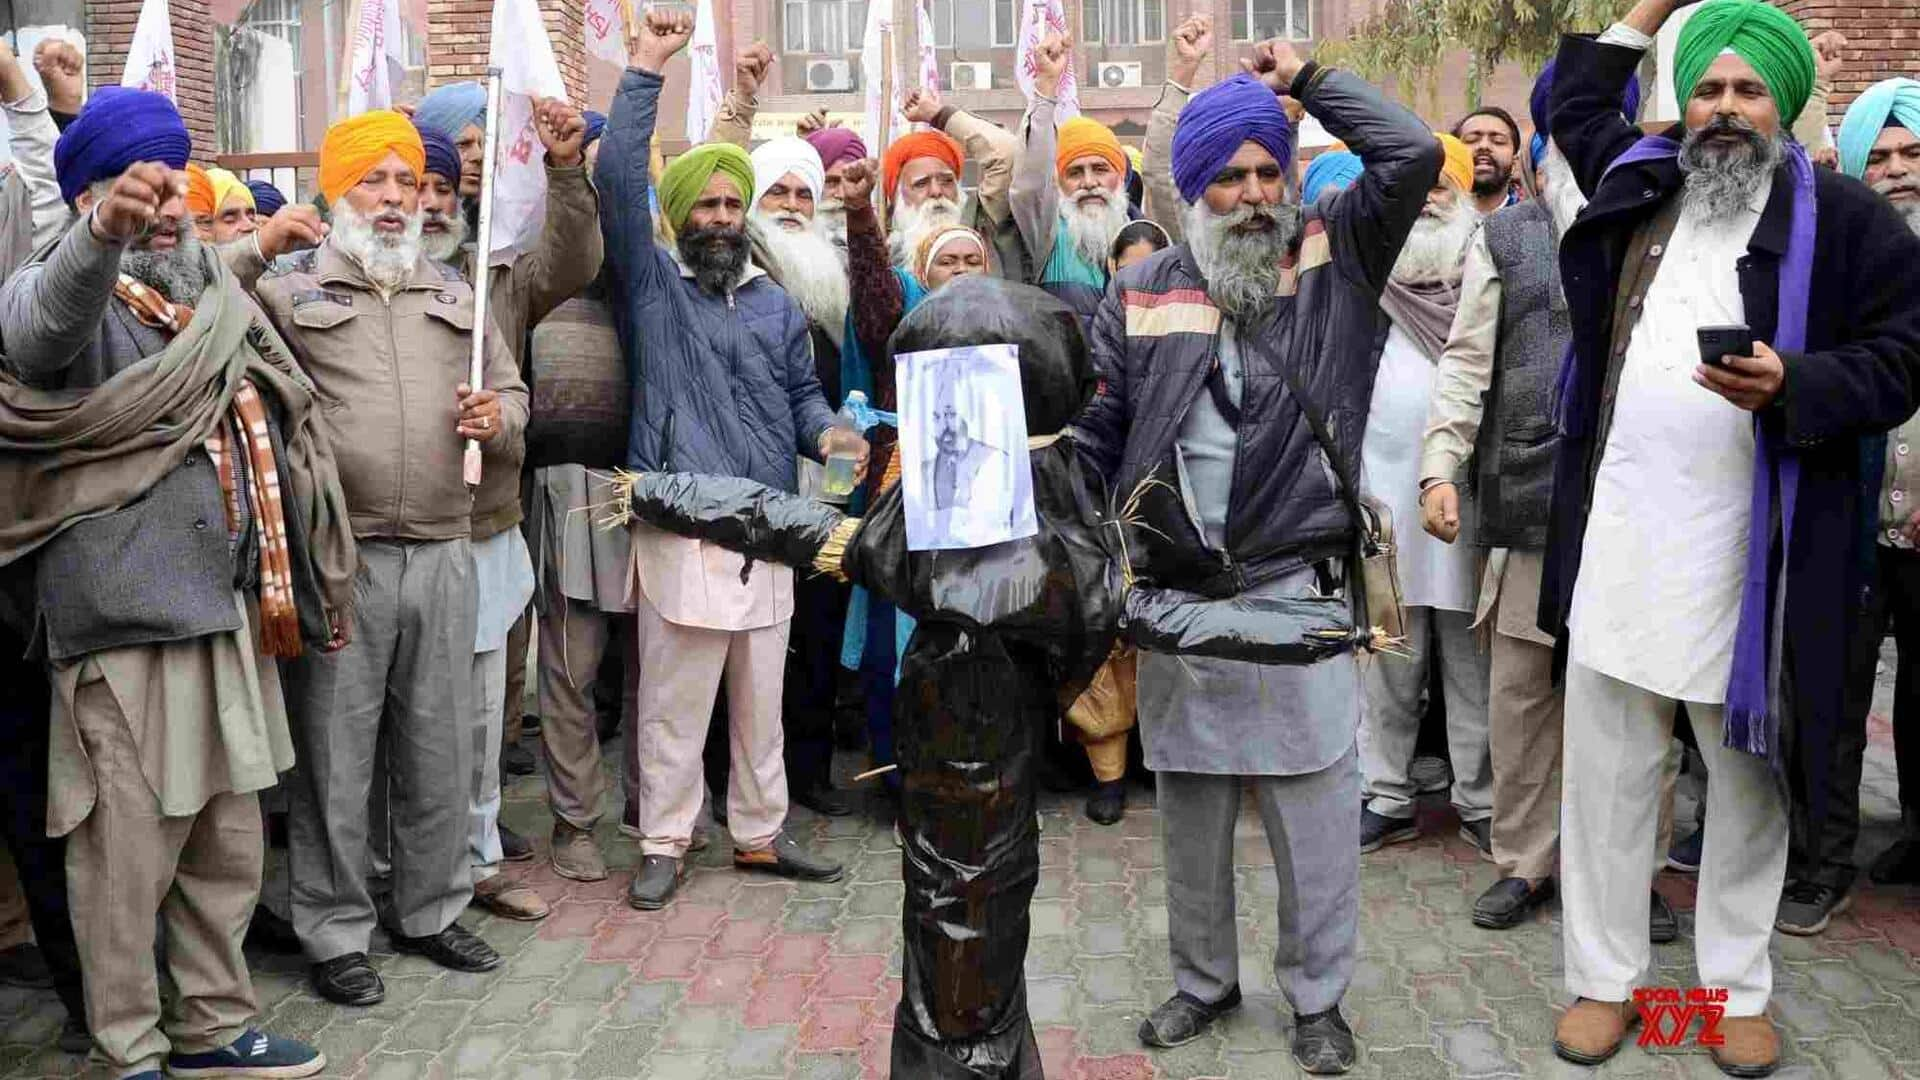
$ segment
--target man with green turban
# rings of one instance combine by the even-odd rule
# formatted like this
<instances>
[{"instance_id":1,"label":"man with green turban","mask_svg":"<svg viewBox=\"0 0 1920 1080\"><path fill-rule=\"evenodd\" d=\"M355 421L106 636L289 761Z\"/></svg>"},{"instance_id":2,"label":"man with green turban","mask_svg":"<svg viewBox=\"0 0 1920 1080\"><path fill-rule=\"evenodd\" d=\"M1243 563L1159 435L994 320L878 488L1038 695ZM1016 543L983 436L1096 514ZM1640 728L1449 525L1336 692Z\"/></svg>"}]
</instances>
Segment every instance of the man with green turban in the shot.
<instances>
[{"instance_id":1,"label":"man with green turban","mask_svg":"<svg viewBox=\"0 0 1920 1080\"><path fill-rule=\"evenodd\" d=\"M656 245L650 201L650 147L667 63L692 37L692 15L654 10L645 15L611 109L596 167L611 305L633 383L628 468L744 477L788 493L796 490L796 455L851 454L863 469L867 443L852 431L835 426L811 357L808 319L792 298L748 259L747 210L755 187L751 159L741 147L706 143L678 157L660 176L656 194L673 236L671 251ZM702 800L702 748L723 674L728 693L731 761L724 820L733 837L737 867L807 880L836 881L844 871L835 862L809 854L783 829L789 802L782 741L782 690L794 598L793 571L643 525L634 527L632 542L638 686L628 773L638 776L642 863L629 888L629 903L646 911L666 906L676 890Z\"/></svg>"},{"instance_id":2,"label":"man with green turban","mask_svg":"<svg viewBox=\"0 0 1920 1080\"><path fill-rule=\"evenodd\" d=\"M1769 944L1789 858L1789 787L1814 821L1826 814L1831 750L1843 722L1846 658L1863 537L1861 440L1895 427L1920 407L1920 242L1887 203L1854 180L1812 165L1805 147L1787 134L1815 86L1816 58L1804 33L1783 11L1757 0L1715 0L1696 9L1679 34L1672 69L1683 122L1650 137L1619 113L1620 93L1680 0L1643 0L1598 38L1569 34L1557 54L1549 133L1591 199L1558 248L1573 338L1556 387L1557 453L1538 621L1563 649L1565 757L1561 850L1564 968L1574 1003L1557 1023L1553 1048L1561 1058L1590 1066L1610 1058L1639 1017L1632 994L1649 976L1647 865L1653 853L1662 768L1681 701L1710 773L1696 912L1697 984L1725 992L1712 1059L1729 1076L1766 1076L1778 1066L1780 1038L1765 1014L1772 987Z\"/></svg>"}]
</instances>

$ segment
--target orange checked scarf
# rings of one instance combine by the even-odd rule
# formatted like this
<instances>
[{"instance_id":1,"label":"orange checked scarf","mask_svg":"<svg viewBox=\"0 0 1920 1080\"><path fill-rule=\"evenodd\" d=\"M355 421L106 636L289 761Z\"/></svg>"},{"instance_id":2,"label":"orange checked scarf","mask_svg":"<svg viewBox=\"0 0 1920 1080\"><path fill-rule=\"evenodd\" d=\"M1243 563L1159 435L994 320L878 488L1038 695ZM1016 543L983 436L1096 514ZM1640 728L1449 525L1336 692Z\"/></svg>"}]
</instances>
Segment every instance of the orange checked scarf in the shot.
<instances>
[{"instance_id":1,"label":"orange checked scarf","mask_svg":"<svg viewBox=\"0 0 1920 1080\"><path fill-rule=\"evenodd\" d=\"M258 527L259 588L258 600L262 648L269 655L286 659L301 655L302 649L279 472L264 402L251 380L241 379L227 414L203 443L215 467L225 502L229 536L238 537L250 508ZM174 304L127 275L120 274L114 294L125 303L140 322L172 337L182 331L192 319L192 308ZM229 452L229 446L244 446L248 456L245 470ZM242 476L247 490L241 491Z\"/></svg>"}]
</instances>

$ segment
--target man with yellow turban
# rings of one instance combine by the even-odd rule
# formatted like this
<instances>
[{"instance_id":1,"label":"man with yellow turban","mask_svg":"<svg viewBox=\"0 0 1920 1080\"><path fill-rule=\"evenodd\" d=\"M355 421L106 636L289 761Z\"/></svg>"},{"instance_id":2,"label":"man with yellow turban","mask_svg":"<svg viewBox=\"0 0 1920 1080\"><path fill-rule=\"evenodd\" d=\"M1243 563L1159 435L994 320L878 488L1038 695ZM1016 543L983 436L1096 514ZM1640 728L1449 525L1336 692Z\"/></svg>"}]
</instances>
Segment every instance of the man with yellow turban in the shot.
<instances>
[{"instance_id":1,"label":"man with yellow turban","mask_svg":"<svg viewBox=\"0 0 1920 1080\"><path fill-rule=\"evenodd\" d=\"M1133 218L1125 188L1129 164L1119 141L1107 126L1082 115L1059 122L1055 97L1070 56L1071 40L1061 34L1049 34L1035 48L1034 94L1020 132L1020 149L1010 199L1015 221L1030 257L1032 281L1067 303L1089 324L1106 291L1108 254L1115 235ZM1109 761L1104 786L1108 804L1122 797L1118 773Z\"/></svg>"},{"instance_id":2,"label":"man with yellow turban","mask_svg":"<svg viewBox=\"0 0 1920 1080\"><path fill-rule=\"evenodd\" d=\"M315 209L307 205L283 207L267 218L258 216L252 188L226 169L189 164L186 168L186 205L200 239L214 248L245 289L251 289L275 257L315 246L328 230Z\"/></svg>"},{"instance_id":3,"label":"man with yellow turban","mask_svg":"<svg viewBox=\"0 0 1920 1080\"><path fill-rule=\"evenodd\" d=\"M232 173L222 168L204 168L198 165L189 165L188 206L203 241L220 245L256 230L255 207L252 191Z\"/></svg>"},{"instance_id":4,"label":"man with yellow turban","mask_svg":"<svg viewBox=\"0 0 1920 1080\"><path fill-rule=\"evenodd\" d=\"M658 205L674 236L672 251L654 244L648 153L668 61L693 35L691 14L652 10L645 15L611 110L595 174L605 198L602 226L622 345L635 380L628 467L641 471L674 470L751 478L781 491L796 490L796 452L818 459L847 454L864 467L866 441L834 423L813 368L805 313L748 258L747 210L756 187L752 160L732 143L703 143L675 159L658 179ZM628 753L637 755L642 863L629 888L629 902L644 911L664 907L676 892L702 798L702 748L722 675L727 683L732 755L726 817L737 867L808 880L838 880L840 864L808 853L783 829L789 798L781 737L782 685L794 600L791 570L747 561L708 544L641 526L633 531L638 661L643 672Z\"/></svg>"},{"instance_id":5,"label":"man with yellow turban","mask_svg":"<svg viewBox=\"0 0 1920 1080\"><path fill-rule=\"evenodd\" d=\"M378 109L332 125L320 147L319 183L333 213L333 230L318 248L279 262L257 285L256 297L329 407L321 418L340 459L347 515L360 550L349 650L303 655L285 666L300 763L288 783L292 922L311 963L315 991L336 1004L367 1005L383 999L385 989L366 958L371 930L383 917L393 946L458 971L486 971L500 963L493 949L454 921L473 895L469 836L469 778L476 769L472 673L480 588L470 534L473 497L461 474L465 440L480 442L486 471L519 469L528 395L498 326L486 326L485 388L466 386L475 324L473 292L457 271L422 254L418 183L426 165L423 142L409 118ZM377 910L367 886L370 785L377 745L386 745L391 841L391 899Z\"/></svg>"},{"instance_id":6,"label":"man with yellow turban","mask_svg":"<svg viewBox=\"0 0 1920 1080\"><path fill-rule=\"evenodd\" d=\"M1469 148L1453 134L1435 133L1444 153L1441 170L1390 272L1380 300L1387 328L1370 400L1362 448L1361 488L1408 525L1397 530L1399 583L1404 609L1405 651L1375 658L1363 675L1365 701L1358 739L1365 805L1361 815L1360 852L1416 838L1415 785L1410 775L1423 710L1421 701L1435 671L1445 696L1445 717L1453 776L1451 800L1461 820L1460 835L1485 855L1491 852L1492 779L1488 735L1488 660L1475 631L1478 553L1469 545L1451 545L1411 527L1418 518L1420 442L1435 395L1437 369L1456 313L1467 250L1481 222L1472 194L1475 173Z\"/></svg>"},{"instance_id":7,"label":"man with yellow turban","mask_svg":"<svg viewBox=\"0 0 1920 1080\"><path fill-rule=\"evenodd\" d=\"M1559 246L1573 341L1556 390L1558 447L1539 622L1566 649L1561 865L1566 983L1577 1000L1557 1024L1558 1055L1591 1066L1613 1054L1638 1016L1631 994L1649 972L1647 865L1657 823L1661 766L1682 701L1710 775L1696 913L1698 983L1726 992L1713 1061L1731 1076L1765 1076L1779 1063L1779 1036L1765 1014L1772 987L1769 942L1788 862L1788 786L1802 793L1810 821L1825 817L1828 767L1841 719L1863 529L1861 440L1906 421L1920 401L1920 242L1886 201L1850 178L1813 166L1804 147L1786 135L1813 91L1817 63L1805 32L1781 9L1757 0L1713 0L1692 10L1677 38L1671 71L1683 121L1647 137L1618 110L1622 89L1681 0L1643 0L1604 34L1563 38L1550 97L1551 137L1592 199Z\"/></svg>"}]
</instances>

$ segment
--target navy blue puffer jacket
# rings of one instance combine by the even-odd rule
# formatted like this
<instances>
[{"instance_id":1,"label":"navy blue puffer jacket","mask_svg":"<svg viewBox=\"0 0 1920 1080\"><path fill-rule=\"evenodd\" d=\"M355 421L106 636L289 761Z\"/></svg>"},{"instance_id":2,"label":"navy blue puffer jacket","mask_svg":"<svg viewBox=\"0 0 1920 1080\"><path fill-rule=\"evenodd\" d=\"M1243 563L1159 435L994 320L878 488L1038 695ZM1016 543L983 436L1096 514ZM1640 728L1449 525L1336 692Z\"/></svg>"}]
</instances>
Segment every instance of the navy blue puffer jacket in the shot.
<instances>
[{"instance_id":1,"label":"navy blue puffer jacket","mask_svg":"<svg viewBox=\"0 0 1920 1080\"><path fill-rule=\"evenodd\" d=\"M679 471L750 478L783 492L796 490L796 453L817 457L819 440L834 419L815 374L806 318L785 291L755 268L727 295L705 292L672 255L654 243L648 152L663 80L656 74L631 68L624 73L611 109L595 175L601 195L601 222L613 288L609 300L632 380L632 418L627 463L634 470Z\"/></svg>"}]
</instances>

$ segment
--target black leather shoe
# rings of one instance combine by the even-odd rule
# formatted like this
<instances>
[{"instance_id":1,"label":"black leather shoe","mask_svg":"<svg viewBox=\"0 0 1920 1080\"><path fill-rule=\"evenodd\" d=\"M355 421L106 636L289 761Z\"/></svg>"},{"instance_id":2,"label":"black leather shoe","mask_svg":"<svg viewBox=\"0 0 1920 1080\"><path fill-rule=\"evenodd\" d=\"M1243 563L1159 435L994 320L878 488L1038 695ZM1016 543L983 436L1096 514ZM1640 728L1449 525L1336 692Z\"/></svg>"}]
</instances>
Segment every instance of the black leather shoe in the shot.
<instances>
[{"instance_id":1,"label":"black leather shoe","mask_svg":"<svg viewBox=\"0 0 1920 1080\"><path fill-rule=\"evenodd\" d=\"M1196 1039L1218 1018L1240 1007L1242 998L1239 988L1235 986L1217 1002L1208 1004L1184 992L1178 993L1153 1011L1141 1024L1138 1035L1141 1042L1150 1047L1171 1048L1183 1045Z\"/></svg>"},{"instance_id":2,"label":"black leather shoe","mask_svg":"<svg viewBox=\"0 0 1920 1080\"><path fill-rule=\"evenodd\" d=\"M504 824L498 824L498 831L502 849L502 856L505 861L518 862L531 860L535 854L531 841L510 829Z\"/></svg>"},{"instance_id":3,"label":"black leather shoe","mask_svg":"<svg viewBox=\"0 0 1920 1080\"><path fill-rule=\"evenodd\" d=\"M501 753L500 768L503 775L518 776L532 775L537 767L534 756L530 751L519 745L503 746Z\"/></svg>"},{"instance_id":4,"label":"black leather shoe","mask_svg":"<svg viewBox=\"0 0 1920 1080\"><path fill-rule=\"evenodd\" d=\"M542 719L539 715L531 713L524 713L522 719L521 733L523 737L538 737L542 730Z\"/></svg>"},{"instance_id":5,"label":"black leather shoe","mask_svg":"<svg viewBox=\"0 0 1920 1080\"><path fill-rule=\"evenodd\" d=\"M659 910L669 902L676 891L681 877L681 860L671 856L650 854L644 857L629 886L628 903L638 910Z\"/></svg>"},{"instance_id":6,"label":"black leather shoe","mask_svg":"<svg viewBox=\"0 0 1920 1080\"><path fill-rule=\"evenodd\" d=\"M1920 841L1908 838L1901 838L1877 857L1870 866L1869 877L1875 884L1920 884Z\"/></svg>"},{"instance_id":7,"label":"black leather shoe","mask_svg":"<svg viewBox=\"0 0 1920 1080\"><path fill-rule=\"evenodd\" d=\"M1356 1059L1356 1046L1352 1031L1336 1006L1320 1013L1296 1016L1291 1048L1294 1061L1305 1072L1316 1075L1344 1074L1351 1069Z\"/></svg>"},{"instance_id":8,"label":"black leather shoe","mask_svg":"<svg viewBox=\"0 0 1920 1080\"><path fill-rule=\"evenodd\" d=\"M834 817L849 816L853 811L853 807L846 794L833 788L828 784L810 785L793 793L793 801L825 816Z\"/></svg>"},{"instance_id":9,"label":"black leather shoe","mask_svg":"<svg viewBox=\"0 0 1920 1080\"><path fill-rule=\"evenodd\" d=\"M312 965L311 978L316 993L334 1004L352 1006L368 1006L381 1002L385 996L384 984L369 962L365 953L354 952Z\"/></svg>"},{"instance_id":10,"label":"black leather shoe","mask_svg":"<svg viewBox=\"0 0 1920 1080\"><path fill-rule=\"evenodd\" d=\"M1477 899L1472 910L1473 925L1488 929L1509 929L1526 920L1534 910L1552 898L1555 893L1554 879L1546 878L1537 885L1530 885L1525 878L1512 877L1498 880Z\"/></svg>"},{"instance_id":11,"label":"black leather shoe","mask_svg":"<svg viewBox=\"0 0 1920 1080\"><path fill-rule=\"evenodd\" d=\"M1124 816L1126 805L1126 789L1124 779L1098 782L1086 802L1084 812L1087 818L1097 824L1110 825L1118 823Z\"/></svg>"},{"instance_id":12,"label":"black leather shoe","mask_svg":"<svg viewBox=\"0 0 1920 1080\"><path fill-rule=\"evenodd\" d=\"M80 1018L69 1015L64 1022L56 1043L57 1047L64 1053L75 1055L86 1055L92 1050L93 1040L84 1020Z\"/></svg>"},{"instance_id":13,"label":"black leather shoe","mask_svg":"<svg viewBox=\"0 0 1920 1080\"><path fill-rule=\"evenodd\" d=\"M779 833L768 848L748 852L735 849L734 860L736 867L801 880L823 882L836 882L845 874L842 864L807 852L788 833Z\"/></svg>"},{"instance_id":14,"label":"black leather shoe","mask_svg":"<svg viewBox=\"0 0 1920 1080\"><path fill-rule=\"evenodd\" d=\"M1658 891L1654 890L1651 897L1649 928L1650 941L1655 944L1664 944L1674 942L1679 937L1679 928L1677 916L1670 904Z\"/></svg>"},{"instance_id":15,"label":"black leather shoe","mask_svg":"<svg viewBox=\"0 0 1920 1080\"><path fill-rule=\"evenodd\" d=\"M390 935L395 952L420 955L446 968L466 972L485 972L498 967L502 961L500 955L484 941L457 923L453 923L438 934L420 937L408 937L397 934Z\"/></svg>"},{"instance_id":16,"label":"black leather shoe","mask_svg":"<svg viewBox=\"0 0 1920 1080\"><path fill-rule=\"evenodd\" d=\"M289 921L280 917L262 903L255 907L244 938L244 945L255 950L281 955L299 955L303 950L299 938Z\"/></svg>"}]
</instances>

